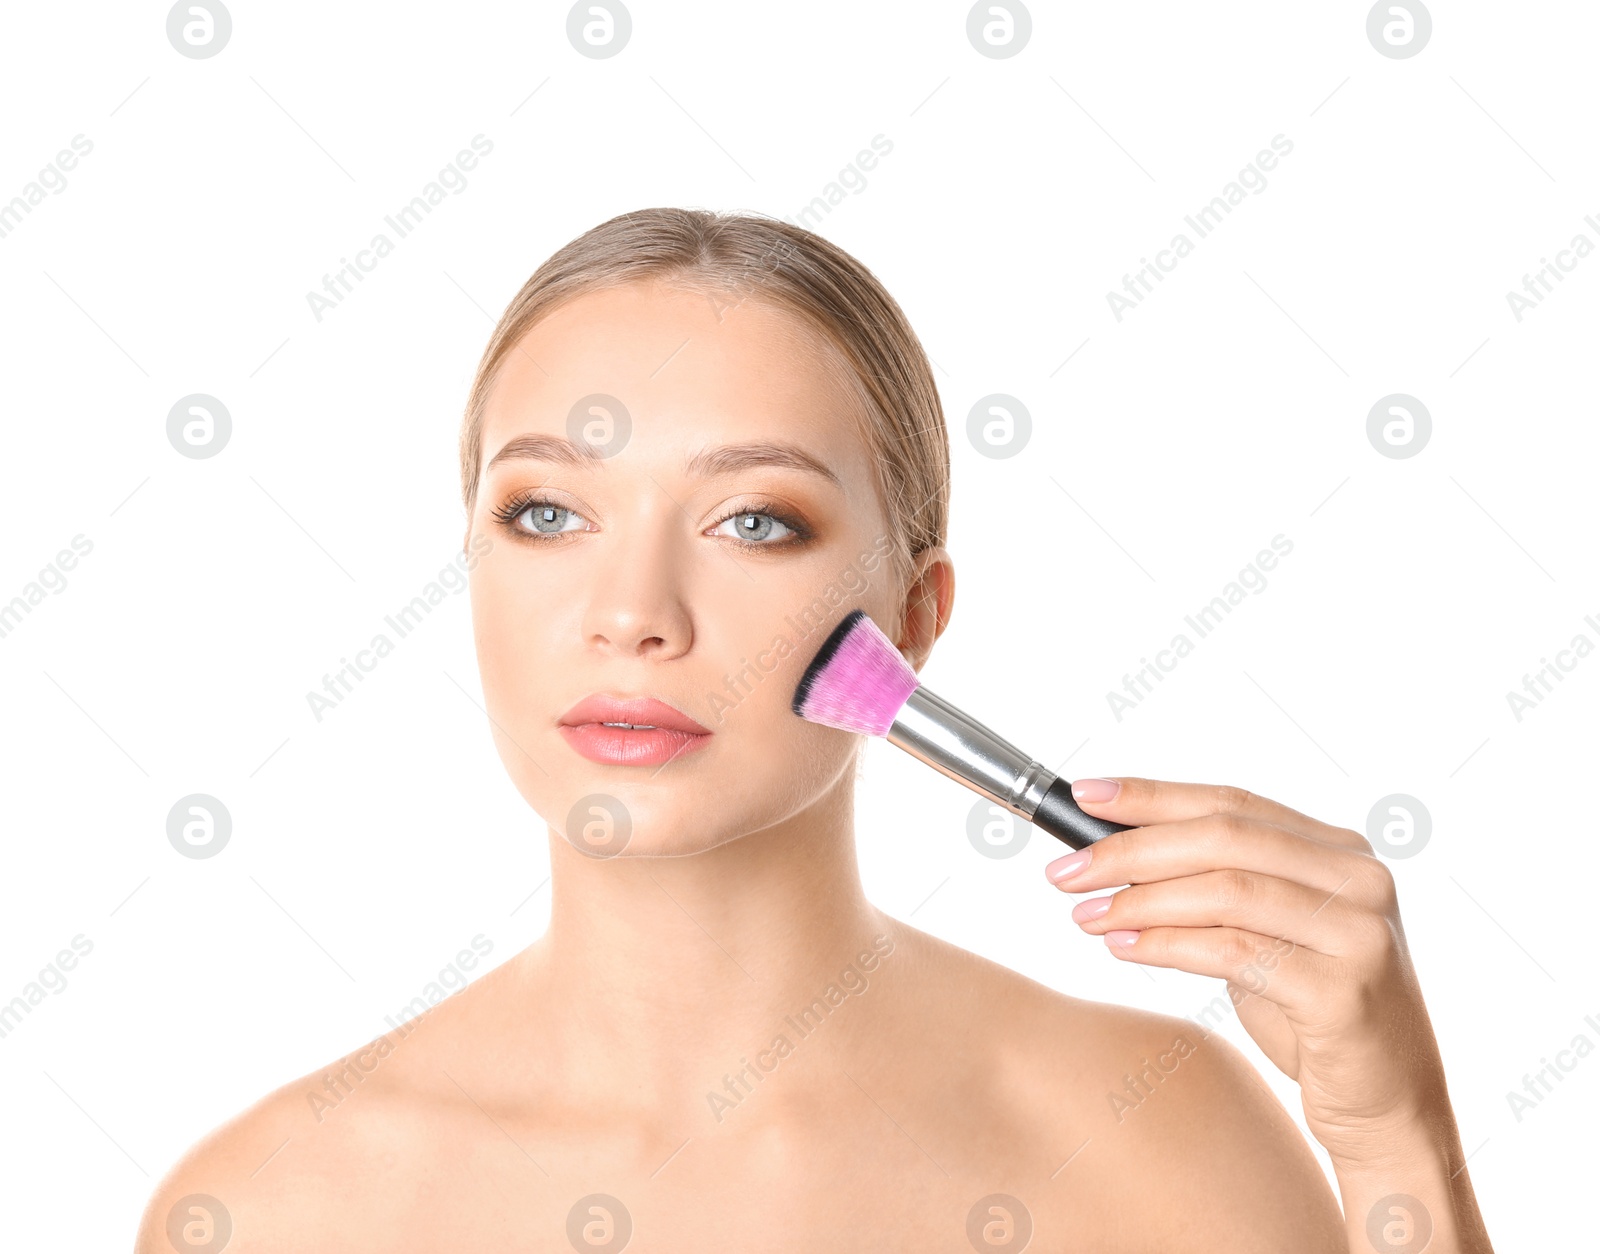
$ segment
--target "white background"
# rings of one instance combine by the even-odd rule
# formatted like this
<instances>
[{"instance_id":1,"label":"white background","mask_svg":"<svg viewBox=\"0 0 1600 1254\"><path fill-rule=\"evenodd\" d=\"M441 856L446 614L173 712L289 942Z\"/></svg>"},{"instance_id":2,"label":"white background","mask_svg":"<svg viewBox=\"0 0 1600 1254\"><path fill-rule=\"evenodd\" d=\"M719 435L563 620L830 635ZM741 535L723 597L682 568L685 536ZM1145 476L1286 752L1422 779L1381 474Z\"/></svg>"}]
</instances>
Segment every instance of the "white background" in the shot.
<instances>
[{"instance_id":1,"label":"white background","mask_svg":"<svg viewBox=\"0 0 1600 1254\"><path fill-rule=\"evenodd\" d=\"M1585 1057L1520 1121L1506 1095L1581 1035L1600 1045L1593 939L1595 656L1518 721L1505 696L1581 632L1598 644L1593 360L1600 258L1586 258L1519 323L1505 297L1600 214L1594 5L1434 4L1432 40L1407 60L1374 51L1363 4L1043 5L1019 55L979 56L961 4L634 5L631 41L609 60L576 52L561 4L483 4L431 9L236 2L230 43L210 60L176 53L160 5L11 6L0 43L0 202L17 194L80 133L94 150L0 242L4 441L0 470L0 601L11 599L79 533L94 549L0 644L6 810L0 1001L16 995L80 932L94 950L0 1045L8 1245L124 1249L153 1183L196 1138L269 1090L368 1040L479 932L501 962L542 932L549 910L544 829L505 779L481 714L466 598L455 596L319 724L304 698L460 551L456 436L468 384L495 317L541 259L589 226L634 207L684 205L795 215L881 133L894 148L817 227L862 260L903 304L935 363L952 437L957 614L922 678L1054 768L1238 784L1361 831L1375 800L1404 792L1432 814L1428 846L1392 865L1480 1199L1499 1250L1545 1249L1594 1231L1576 1162L1591 1159L1600 1059ZM1117 962L1077 929L1040 867L1065 849L1040 832L1011 859L982 858L965 837L972 794L875 743L859 796L859 847L869 895L892 914L1071 994L1194 1016L1221 983ZM305 298L478 133L495 147L454 194L319 323ZM1120 721L1105 698L1280 532L1294 544L1268 582ZM1105 298L1280 133L1294 151L1120 323ZM230 444L212 460L181 458L165 438L167 410L191 392L219 397L234 419ZM222 799L235 827L215 859L180 858L165 838L168 809L196 791ZM1403 391L1431 411L1432 438L1414 458L1381 457L1365 434L1374 401ZM968 409L993 392L1027 405L1033 437L1015 458L982 457L965 437ZM1230 1019L1225 1025L1299 1119L1299 1096Z\"/></svg>"}]
</instances>

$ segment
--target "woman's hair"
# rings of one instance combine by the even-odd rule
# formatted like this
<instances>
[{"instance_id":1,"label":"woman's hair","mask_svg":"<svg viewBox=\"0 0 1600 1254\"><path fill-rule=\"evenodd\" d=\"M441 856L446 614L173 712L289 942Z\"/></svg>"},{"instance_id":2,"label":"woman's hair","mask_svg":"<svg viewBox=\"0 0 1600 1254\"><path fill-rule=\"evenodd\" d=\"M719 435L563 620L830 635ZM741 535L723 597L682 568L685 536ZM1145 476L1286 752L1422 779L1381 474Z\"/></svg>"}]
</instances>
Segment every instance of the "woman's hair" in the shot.
<instances>
[{"instance_id":1,"label":"woman's hair","mask_svg":"<svg viewBox=\"0 0 1600 1254\"><path fill-rule=\"evenodd\" d=\"M460 441L463 499L471 519L478 487L484 406L502 362L532 326L562 303L587 292L652 278L706 293L727 307L753 297L787 310L824 335L851 366L847 383L860 400L863 436L871 453L878 490L889 522L892 568L904 584L917 554L946 542L950 474L948 439L940 401L928 359L901 308L866 267L825 238L779 220L748 214L676 208L649 208L617 216L585 232L550 256L529 278L501 316L479 364L466 409Z\"/></svg>"}]
</instances>

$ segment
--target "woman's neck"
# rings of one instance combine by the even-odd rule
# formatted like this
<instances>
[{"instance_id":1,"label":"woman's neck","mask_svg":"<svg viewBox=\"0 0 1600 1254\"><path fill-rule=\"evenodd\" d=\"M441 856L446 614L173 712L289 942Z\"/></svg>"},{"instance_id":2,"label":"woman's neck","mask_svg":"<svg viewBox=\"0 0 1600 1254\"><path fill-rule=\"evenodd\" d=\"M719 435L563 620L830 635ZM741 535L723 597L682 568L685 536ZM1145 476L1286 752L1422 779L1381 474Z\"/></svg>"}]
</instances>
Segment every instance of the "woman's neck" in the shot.
<instances>
[{"instance_id":1,"label":"woman's neck","mask_svg":"<svg viewBox=\"0 0 1600 1254\"><path fill-rule=\"evenodd\" d=\"M697 854L678 857L592 857L552 832L552 909L548 933L515 960L523 965L516 986L532 1002L524 1008L546 1062L563 1075L563 1087L638 1106L644 1118L706 1117L713 1089L733 1101L762 1076L749 1072L729 1090L726 1081L784 1037L792 1048L838 1006L840 981L867 986L876 978L861 971L864 951L877 964L874 938L892 934L893 924L864 898L855 857L851 771L818 804L771 827ZM852 1028L818 1033L806 1051L812 1056L848 1048L866 1020L855 1005ZM804 1101L791 1085L763 1086Z\"/></svg>"}]
</instances>

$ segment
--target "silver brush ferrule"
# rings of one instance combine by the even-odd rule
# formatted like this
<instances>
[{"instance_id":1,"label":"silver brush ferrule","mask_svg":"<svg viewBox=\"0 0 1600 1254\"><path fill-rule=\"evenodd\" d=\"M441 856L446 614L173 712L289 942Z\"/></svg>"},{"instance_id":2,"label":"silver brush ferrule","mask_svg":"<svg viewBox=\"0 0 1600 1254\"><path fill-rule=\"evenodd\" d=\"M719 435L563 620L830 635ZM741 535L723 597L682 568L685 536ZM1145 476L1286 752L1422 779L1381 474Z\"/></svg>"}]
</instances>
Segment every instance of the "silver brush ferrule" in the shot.
<instances>
[{"instance_id":1,"label":"silver brush ferrule","mask_svg":"<svg viewBox=\"0 0 1600 1254\"><path fill-rule=\"evenodd\" d=\"M1031 821L1044 795L1057 779L1057 775L925 687L917 687L905 702L886 735L887 740L949 777L986 796L1013 813Z\"/></svg>"}]
</instances>

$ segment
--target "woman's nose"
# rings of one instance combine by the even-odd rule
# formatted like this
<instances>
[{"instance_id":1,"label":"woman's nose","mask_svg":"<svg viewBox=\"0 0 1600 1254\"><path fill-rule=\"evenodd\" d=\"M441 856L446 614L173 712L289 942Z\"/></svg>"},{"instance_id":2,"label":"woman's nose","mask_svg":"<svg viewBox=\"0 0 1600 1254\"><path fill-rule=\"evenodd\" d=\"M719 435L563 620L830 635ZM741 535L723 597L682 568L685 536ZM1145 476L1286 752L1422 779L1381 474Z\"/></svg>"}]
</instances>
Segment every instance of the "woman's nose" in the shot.
<instances>
[{"instance_id":1,"label":"woman's nose","mask_svg":"<svg viewBox=\"0 0 1600 1254\"><path fill-rule=\"evenodd\" d=\"M679 577L679 564L661 527L653 537L636 533L626 538L620 535L598 562L582 626L586 643L623 657L646 657L662 661L686 652L692 640L692 628Z\"/></svg>"}]
</instances>

